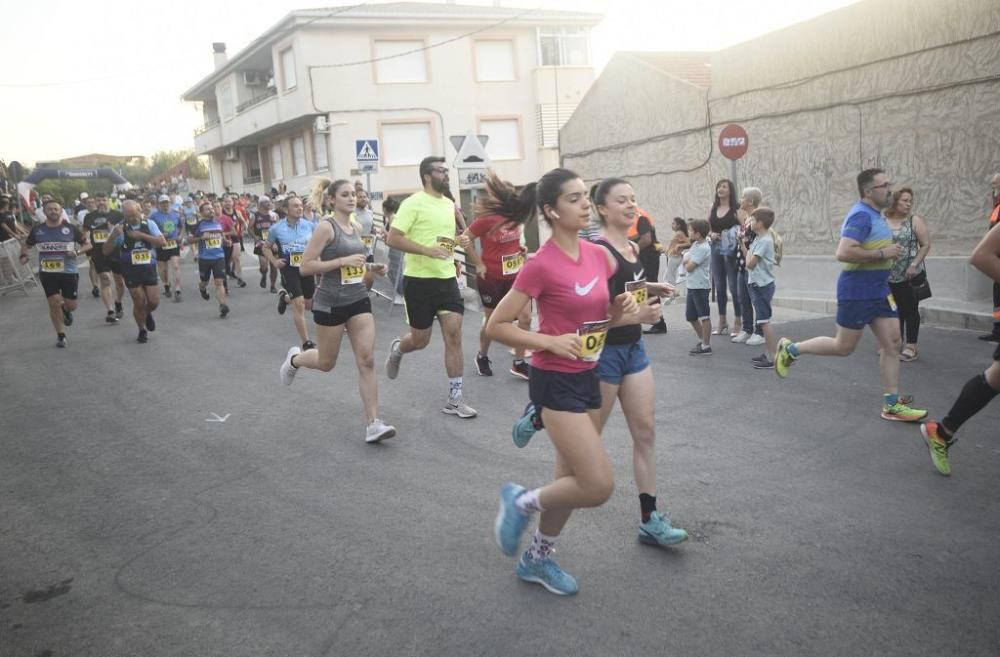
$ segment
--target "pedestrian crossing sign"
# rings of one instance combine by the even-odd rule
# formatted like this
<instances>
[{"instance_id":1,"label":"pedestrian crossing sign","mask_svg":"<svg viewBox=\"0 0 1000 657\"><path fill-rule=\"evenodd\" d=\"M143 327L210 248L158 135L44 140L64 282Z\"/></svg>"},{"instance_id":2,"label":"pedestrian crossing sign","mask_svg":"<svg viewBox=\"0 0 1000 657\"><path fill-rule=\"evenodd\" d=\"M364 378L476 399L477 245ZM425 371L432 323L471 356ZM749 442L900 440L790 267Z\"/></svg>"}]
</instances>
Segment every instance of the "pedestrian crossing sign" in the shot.
<instances>
[{"instance_id":1,"label":"pedestrian crossing sign","mask_svg":"<svg viewBox=\"0 0 1000 657\"><path fill-rule=\"evenodd\" d=\"M379 145L377 139L369 139L367 140L356 140L356 159L358 163L369 162L379 162Z\"/></svg>"}]
</instances>

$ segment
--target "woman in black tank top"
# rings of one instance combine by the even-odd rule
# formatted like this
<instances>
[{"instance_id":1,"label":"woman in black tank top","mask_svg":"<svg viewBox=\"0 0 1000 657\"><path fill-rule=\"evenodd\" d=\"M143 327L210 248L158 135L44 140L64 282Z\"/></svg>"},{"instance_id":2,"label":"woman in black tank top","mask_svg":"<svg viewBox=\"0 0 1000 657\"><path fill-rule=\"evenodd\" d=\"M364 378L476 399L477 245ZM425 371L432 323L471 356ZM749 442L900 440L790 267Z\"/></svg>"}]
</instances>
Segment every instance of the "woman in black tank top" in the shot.
<instances>
[{"instance_id":1,"label":"woman in black tank top","mask_svg":"<svg viewBox=\"0 0 1000 657\"><path fill-rule=\"evenodd\" d=\"M672 526L666 514L657 511L656 489L655 422L655 383L642 336L641 323L655 323L661 318L659 297L671 295L671 288L667 285L645 280L645 273L635 244L628 239L628 231L638 217L638 208L632 186L623 179L607 179L597 187L594 201L603 230L596 242L609 250L618 262L618 269L609 282L611 297L626 291L634 294L641 310L634 316L634 323L610 329L598 365L602 401L598 429L602 431L615 405L619 399L632 436L634 473L640 504L639 540L647 544L663 546L674 545L688 539L688 532Z\"/></svg>"}]
</instances>

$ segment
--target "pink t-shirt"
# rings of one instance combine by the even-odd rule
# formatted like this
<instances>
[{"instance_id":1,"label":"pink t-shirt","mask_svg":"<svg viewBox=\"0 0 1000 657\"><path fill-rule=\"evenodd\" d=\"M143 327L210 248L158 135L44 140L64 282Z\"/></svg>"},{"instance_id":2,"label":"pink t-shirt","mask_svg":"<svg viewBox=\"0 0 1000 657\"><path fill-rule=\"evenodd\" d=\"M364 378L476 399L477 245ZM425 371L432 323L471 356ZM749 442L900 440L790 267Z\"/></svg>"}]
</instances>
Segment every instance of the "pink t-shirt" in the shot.
<instances>
[{"instance_id":1,"label":"pink t-shirt","mask_svg":"<svg viewBox=\"0 0 1000 657\"><path fill-rule=\"evenodd\" d=\"M550 239L524 264L512 287L536 300L540 323L539 332L548 335L560 335L577 332L588 322L606 320L610 298L607 280L614 275L616 266L609 263L607 249L583 240L579 240L579 259L573 260ZM535 352L531 366L546 370L571 373L586 371L595 367L596 361L566 359L545 351Z\"/></svg>"}]
</instances>

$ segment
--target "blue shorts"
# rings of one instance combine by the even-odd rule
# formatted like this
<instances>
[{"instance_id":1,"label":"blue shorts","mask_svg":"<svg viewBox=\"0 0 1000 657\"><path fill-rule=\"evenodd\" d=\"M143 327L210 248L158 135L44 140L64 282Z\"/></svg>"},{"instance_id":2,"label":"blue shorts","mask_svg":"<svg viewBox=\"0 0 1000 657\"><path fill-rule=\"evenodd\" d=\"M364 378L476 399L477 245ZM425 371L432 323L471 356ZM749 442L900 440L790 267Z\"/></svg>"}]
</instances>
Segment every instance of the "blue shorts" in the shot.
<instances>
[{"instance_id":1,"label":"blue shorts","mask_svg":"<svg viewBox=\"0 0 1000 657\"><path fill-rule=\"evenodd\" d=\"M589 409L594 410L601 408L602 399L600 389L600 380L597 373L597 368L575 373L566 373L531 367L529 379L529 397L536 409L546 408L550 410L583 413Z\"/></svg>"},{"instance_id":2,"label":"blue shorts","mask_svg":"<svg viewBox=\"0 0 1000 657\"><path fill-rule=\"evenodd\" d=\"M598 375L601 381L613 385L620 385L624 377L630 375L638 373L644 370L651 364L644 347L644 342L641 338L638 342L627 344L605 345L601 353L597 368Z\"/></svg>"},{"instance_id":3,"label":"blue shorts","mask_svg":"<svg viewBox=\"0 0 1000 657\"><path fill-rule=\"evenodd\" d=\"M687 321L692 322L710 318L710 307L709 303L710 289L694 289L688 288L687 292L686 311L686 317Z\"/></svg>"},{"instance_id":4,"label":"blue shorts","mask_svg":"<svg viewBox=\"0 0 1000 657\"><path fill-rule=\"evenodd\" d=\"M755 323L759 325L771 322L772 310L771 304L775 291L775 285L773 281L763 287L752 284L748 285L752 305L754 310L755 318Z\"/></svg>"},{"instance_id":5,"label":"blue shorts","mask_svg":"<svg viewBox=\"0 0 1000 657\"><path fill-rule=\"evenodd\" d=\"M847 329L860 330L869 325L877 318L898 318L898 313L890 304L887 297L882 299L839 301L836 320L837 325Z\"/></svg>"}]
</instances>

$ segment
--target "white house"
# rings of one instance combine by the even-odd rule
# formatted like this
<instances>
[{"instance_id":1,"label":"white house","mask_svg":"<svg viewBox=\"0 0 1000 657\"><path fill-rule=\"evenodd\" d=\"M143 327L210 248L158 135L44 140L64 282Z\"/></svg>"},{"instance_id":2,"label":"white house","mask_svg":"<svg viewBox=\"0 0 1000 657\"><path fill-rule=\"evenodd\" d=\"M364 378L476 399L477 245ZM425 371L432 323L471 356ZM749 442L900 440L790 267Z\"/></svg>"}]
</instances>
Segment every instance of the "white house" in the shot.
<instances>
[{"instance_id":1,"label":"white house","mask_svg":"<svg viewBox=\"0 0 1000 657\"><path fill-rule=\"evenodd\" d=\"M529 182L558 164L558 133L593 81L589 30L600 21L601 15L516 8L402 2L386 4L293 11L233 57L226 57L224 44L214 44L216 69L183 94L183 100L202 104L205 123L195 134L195 152L209 157L213 189L261 193L283 182L290 191L307 192L316 176L356 178L355 140L379 139L378 173L373 175L372 188L390 195L419 189L418 162L427 155L456 156L448 137L472 131L490 136L486 149L499 174L517 184Z\"/></svg>"}]
</instances>

